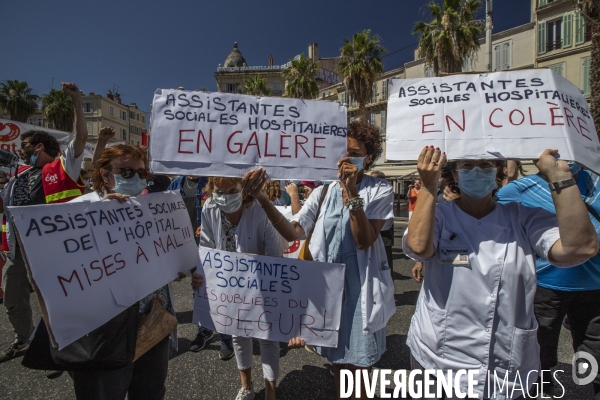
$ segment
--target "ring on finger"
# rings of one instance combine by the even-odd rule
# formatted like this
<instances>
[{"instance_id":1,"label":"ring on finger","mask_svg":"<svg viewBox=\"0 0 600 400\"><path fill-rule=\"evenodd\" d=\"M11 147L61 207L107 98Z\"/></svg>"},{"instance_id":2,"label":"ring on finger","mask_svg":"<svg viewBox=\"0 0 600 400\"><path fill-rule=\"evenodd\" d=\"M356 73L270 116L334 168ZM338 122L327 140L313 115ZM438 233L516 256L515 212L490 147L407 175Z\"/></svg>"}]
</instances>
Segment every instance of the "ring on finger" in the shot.
<instances>
[{"instance_id":1,"label":"ring on finger","mask_svg":"<svg viewBox=\"0 0 600 400\"><path fill-rule=\"evenodd\" d=\"M438 163L434 161L430 162L436 166L438 165Z\"/></svg>"}]
</instances>

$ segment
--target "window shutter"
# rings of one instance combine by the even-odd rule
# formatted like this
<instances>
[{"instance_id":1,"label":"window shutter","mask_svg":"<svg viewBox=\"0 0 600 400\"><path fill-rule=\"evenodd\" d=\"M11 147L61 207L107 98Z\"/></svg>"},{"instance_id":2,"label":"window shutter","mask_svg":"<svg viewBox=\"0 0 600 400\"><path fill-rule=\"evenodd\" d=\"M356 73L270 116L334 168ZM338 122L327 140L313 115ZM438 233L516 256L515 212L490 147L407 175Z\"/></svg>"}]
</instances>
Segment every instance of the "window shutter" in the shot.
<instances>
[{"instance_id":1,"label":"window shutter","mask_svg":"<svg viewBox=\"0 0 600 400\"><path fill-rule=\"evenodd\" d=\"M546 52L546 23L544 20L543 22L539 22L538 27L538 54L542 54Z\"/></svg>"},{"instance_id":2,"label":"window shutter","mask_svg":"<svg viewBox=\"0 0 600 400\"><path fill-rule=\"evenodd\" d=\"M590 58L586 58L582 60L582 89L585 95L586 94L590 94L591 90L590 85L590 66L591 60Z\"/></svg>"},{"instance_id":3,"label":"window shutter","mask_svg":"<svg viewBox=\"0 0 600 400\"><path fill-rule=\"evenodd\" d=\"M563 42L562 47L571 47L572 45L573 26L572 25L572 13L568 13L563 15L562 22L562 34Z\"/></svg>"},{"instance_id":4,"label":"window shutter","mask_svg":"<svg viewBox=\"0 0 600 400\"><path fill-rule=\"evenodd\" d=\"M502 44L503 64L502 63L503 68L501 69L506 70L510 69L510 42L507 42Z\"/></svg>"},{"instance_id":5,"label":"window shutter","mask_svg":"<svg viewBox=\"0 0 600 400\"><path fill-rule=\"evenodd\" d=\"M495 47L494 45L494 54L495 58L494 71L499 71L501 70L502 62L502 56L501 47L500 45L496 45Z\"/></svg>"},{"instance_id":6,"label":"window shutter","mask_svg":"<svg viewBox=\"0 0 600 400\"><path fill-rule=\"evenodd\" d=\"M578 10L575 14L575 44L580 44L584 43L585 39L585 28L584 19L582 15L581 15L579 11Z\"/></svg>"}]
</instances>

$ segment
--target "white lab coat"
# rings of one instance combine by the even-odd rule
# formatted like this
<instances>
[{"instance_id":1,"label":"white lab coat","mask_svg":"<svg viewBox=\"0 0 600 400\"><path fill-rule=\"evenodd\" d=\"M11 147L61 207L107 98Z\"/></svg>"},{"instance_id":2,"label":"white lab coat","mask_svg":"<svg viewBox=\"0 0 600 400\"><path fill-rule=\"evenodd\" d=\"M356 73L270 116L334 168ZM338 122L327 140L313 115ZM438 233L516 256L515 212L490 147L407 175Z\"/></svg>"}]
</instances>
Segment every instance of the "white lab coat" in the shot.
<instances>
[{"instance_id":1,"label":"white lab coat","mask_svg":"<svg viewBox=\"0 0 600 400\"><path fill-rule=\"evenodd\" d=\"M241 205L245 208L236 229L236 234L237 252L278 257L282 257L289 244L277 231L270 222L266 214L258 202L254 201L248 205ZM226 238L222 227L220 210L210 197L205 203L202 210L202 224L200 240L200 246L205 247L222 250L226 249L225 244Z\"/></svg>"},{"instance_id":2,"label":"white lab coat","mask_svg":"<svg viewBox=\"0 0 600 400\"><path fill-rule=\"evenodd\" d=\"M367 250L356 249L361 282L361 306L364 335L373 334L386 326L387 322L395 312L394 286L383 242L380 235L377 239ZM315 261L326 262L324 227L323 221L327 203L332 190L339 182L331 184L318 216L316 215L323 186L315 189L306 201L300 212L293 216L292 220L298 222L307 235L314 226L309 249ZM393 221L393 187L386 181L365 174L359 186L359 196L364 200L364 212L369 220L387 220L382 230L389 229Z\"/></svg>"},{"instance_id":3,"label":"white lab coat","mask_svg":"<svg viewBox=\"0 0 600 400\"><path fill-rule=\"evenodd\" d=\"M434 239L435 255L429 258L418 257L406 244L408 229L403 238L403 250L409 257L425 263L426 273L409 330L407 342L415 359L425 368L446 370L471 369L479 370L475 392L484 398L509 399L518 372L524 385L536 383L539 367L539 347L537 341L537 323L534 313L534 298L537 284L534 252L547 259L550 249L559 238L556 216L542 209L529 208L517 203L503 205L497 204L492 212L479 220L466 214L453 202L437 204ZM503 380L508 370L508 387L494 398L492 385L488 396L486 384L488 369L492 375L496 371L499 380ZM469 255L467 264L448 263L448 254ZM463 375L460 387L463 392L467 392L467 377ZM523 395L517 380L514 397ZM571 265L557 265L562 267L580 265L580 261Z\"/></svg>"}]
</instances>

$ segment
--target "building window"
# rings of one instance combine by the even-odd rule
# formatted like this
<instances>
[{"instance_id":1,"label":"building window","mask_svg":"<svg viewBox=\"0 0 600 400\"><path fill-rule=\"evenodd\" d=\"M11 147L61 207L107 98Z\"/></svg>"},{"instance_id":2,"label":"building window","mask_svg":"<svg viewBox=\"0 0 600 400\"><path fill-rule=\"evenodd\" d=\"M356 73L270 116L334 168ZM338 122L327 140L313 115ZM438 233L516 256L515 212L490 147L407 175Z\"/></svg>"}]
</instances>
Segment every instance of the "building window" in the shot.
<instances>
[{"instance_id":1,"label":"building window","mask_svg":"<svg viewBox=\"0 0 600 400\"><path fill-rule=\"evenodd\" d=\"M109 106L109 114L110 116L114 116L115 114L114 110L115 112L115 110L113 106Z\"/></svg>"},{"instance_id":2,"label":"building window","mask_svg":"<svg viewBox=\"0 0 600 400\"><path fill-rule=\"evenodd\" d=\"M591 57L586 57L581 59L581 89L585 95L589 95L591 93L590 82L590 71Z\"/></svg>"},{"instance_id":3,"label":"building window","mask_svg":"<svg viewBox=\"0 0 600 400\"><path fill-rule=\"evenodd\" d=\"M126 135L127 133L126 129L123 128L121 129L122 139L126 139Z\"/></svg>"},{"instance_id":4,"label":"building window","mask_svg":"<svg viewBox=\"0 0 600 400\"><path fill-rule=\"evenodd\" d=\"M130 119L134 119L135 117L135 113L132 111L130 111Z\"/></svg>"},{"instance_id":5,"label":"building window","mask_svg":"<svg viewBox=\"0 0 600 400\"><path fill-rule=\"evenodd\" d=\"M83 109L85 113L89 113L93 111L92 108L92 103L86 102L81 105L83 105Z\"/></svg>"},{"instance_id":6,"label":"building window","mask_svg":"<svg viewBox=\"0 0 600 400\"><path fill-rule=\"evenodd\" d=\"M472 70L472 59L468 57L466 57L463 59L462 66L462 72L471 72Z\"/></svg>"},{"instance_id":7,"label":"building window","mask_svg":"<svg viewBox=\"0 0 600 400\"><path fill-rule=\"evenodd\" d=\"M134 141L132 138L130 141L131 146L132 145L134 145Z\"/></svg>"},{"instance_id":8,"label":"building window","mask_svg":"<svg viewBox=\"0 0 600 400\"><path fill-rule=\"evenodd\" d=\"M38 124L36 125L40 126L43 126L43 120L42 118L38 118Z\"/></svg>"},{"instance_id":9,"label":"building window","mask_svg":"<svg viewBox=\"0 0 600 400\"><path fill-rule=\"evenodd\" d=\"M493 55L495 59L494 66L494 71L499 71L506 70L510 69L511 43L509 41L494 45L494 53Z\"/></svg>"},{"instance_id":10,"label":"building window","mask_svg":"<svg viewBox=\"0 0 600 400\"><path fill-rule=\"evenodd\" d=\"M386 121L387 116L387 112L386 110L382 110L381 113L381 134L384 139L385 139L386 134L387 120Z\"/></svg>"},{"instance_id":11,"label":"building window","mask_svg":"<svg viewBox=\"0 0 600 400\"><path fill-rule=\"evenodd\" d=\"M29 124L34 125L35 125L36 119L34 118L30 118L29 120Z\"/></svg>"},{"instance_id":12,"label":"building window","mask_svg":"<svg viewBox=\"0 0 600 400\"><path fill-rule=\"evenodd\" d=\"M346 92L342 92L341 95L341 103L343 104L347 104L347 96Z\"/></svg>"},{"instance_id":13,"label":"building window","mask_svg":"<svg viewBox=\"0 0 600 400\"><path fill-rule=\"evenodd\" d=\"M125 111L120 111L121 117L122 120L126 121L127 119L127 112Z\"/></svg>"},{"instance_id":14,"label":"building window","mask_svg":"<svg viewBox=\"0 0 600 400\"><path fill-rule=\"evenodd\" d=\"M388 89L389 83L389 79L385 79L383 82L382 87L383 96L383 100L387 101L388 99L389 94Z\"/></svg>"},{"instance_id":15,"label":"building window","mask_svg":"<svg viewBox=\"0 0 600 400\"><path fill-rule=\"evenodd\" d=\"M136 113L136 120L139 121L140 119L140 114L138 113Z\"/></svg>"},{"instance_id":16,"label":"building window","mask_svg":"<svg viewBox=\"0 0 600 400\"><path fill-rule=\"evenodd\" d=\"M433 68L431 65L426 65L425 68L425 77L433 77L435 76Z\"/></svg>"},{"instance_id":17,"label":"building window","mask_svg":"<svg viewBox=\"0 0 600 400\"><path fill-rule=\"evenodd\" d=\"M86 126L88 134L89 135L93 134L92 133L92 123L90 122L86 122Z\"/></svg>"},{"instance_id":18,"label":"building window","mask_svg":"<svg viewBox=\"0 0 600 400\"><path fill-rule=\"evenodd\" d=\"M560 64L556 64L548 66L548 68L554 71L558 74L564 77L564 63L558 63Z\"/></svg>"},{"instance_id":19,"label":"building window","mask_svg":"<svg viewBox=\"0 0 600 400\"><path fill-rule=\"evenodd\" d=\"M227 86L227 92L230 93L237 93L237 84L232 84L228 83Z\"/></svg>"},{"instance_id":20,"label":"building window","mask_svg":"<svg viewBox=\"0 0 600 400\"><path fill-rule=\"evenodd\" d=\"M560 19L546 22L546 51L551 51L563 48L562 47L562 18Z\"/></svg>"},{"instance_id":21,"label":"building window","mask_svg":"<svg viewBox=\"0 0 600 400\"><path fill-rule=\"evenodd\" d=\"M538 54L542 54L546 52L546 23L544 20L543 22L539 22L538 27Z\"/></svg>"},{"instance_id":22,"label":"building window","mask_svg":"<svg viewBox=\"0 0 600 400\"><path fill-rule=\"evenodd\" d=\"M377 102L378 93L377 82L374 82L372 85L372 95L371 102L373 103Z\"/></svg>"},{"instance_id":23,"label":"building window","mask_svg":"<svg viewBox=\"0 0 600 400\"><path fill-rule=\"evenodd\" d=\"M139 139L136 143L136 144L139 148L140 145L140 143Z\"/></svg>"},{"instance_id":24,"label":"building window","mask_svg":"<svg viewBox=\"0 0 600 400\"><path fill-rule=\"evenodd\" d=\"M145 117L143 114L141 117L141 122L144 123L145 123Z\"/></svg>"},{"instance_id":25,"label":"building window","mask_svg":"<svg viewBox=\"0 0 600 400\"><path fill-rule=\"evenodd\" d=\"M370 125L374 126L376 125L375 120L375 113L372 113L368 114L368 120Z\"/></svg>"}]
</instances>

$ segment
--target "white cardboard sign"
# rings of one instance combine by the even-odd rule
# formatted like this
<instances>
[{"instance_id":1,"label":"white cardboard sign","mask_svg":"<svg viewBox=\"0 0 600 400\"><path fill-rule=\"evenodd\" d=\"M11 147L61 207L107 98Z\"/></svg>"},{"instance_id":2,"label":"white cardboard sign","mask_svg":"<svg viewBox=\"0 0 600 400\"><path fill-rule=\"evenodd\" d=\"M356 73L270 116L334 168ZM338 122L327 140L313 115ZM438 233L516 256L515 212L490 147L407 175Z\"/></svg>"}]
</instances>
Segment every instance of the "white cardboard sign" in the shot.
<instances>
[{"instance_id":1,"label":"white cardboard sign","mask_svg":"<svg viewBox=\"0 0 600 400\"><path fill-rule=\"evenodd\" d=\"M299 179L320 180L337 179L337 161L346 155L347 117L346 107L338 103L320 101L251 96L225 93L214 93L159 89L155 93L152 109L150 152L151 160L150 167L153 173L161 173L203 176L209 175L240 177L250 170L260 167L265 168L271 179Z\"/></svg>"},{"instance_id":2,"label":"white cardboard sign","mask_svg":"<svg viewBox=\"0 0 600 400\"><path fill-rule=\"evenodd\" d=\"M179 193L173 191L139 196L121 204L116 201L78 202L48 205L8 207L21 238L33 278L47 307L50 328L60 349L102 325L134 303L178 277L177 273L189 271L196 265L198 253L188 213Z\"/></svg>"},{"instance_id":3,"label":"white cardboard sign","mask_svg":"<svg viewBox=\"0 0 600 400\"><path fill-rule=\"evenodd\" d=\"M295 337L300 337L310 344L331 347L337 347L344 282L345 265L341 264L324 263L229 252L201 247L198 272L204 275L205 284L196 291L193 322L212 330L227 334L286 342Z\"/></svg>"},{"instance_id":4,"label":"white cardboard sign","mask_svg":"<svg viewBox=\"0 0 600 400\"><path fill-rule=\"evenodd\" d=\"M518 159L535 159L546 149L558 149L560 158L576 161L596 172L600 172L600 144L587 102L580 90L566 79L549 69L529 70L403 80L390 80L388 107L386 157L388 161L415 160L426 145L433 145L445 151L449 159L513 158Z\"/></svg>"}]
</instances>

